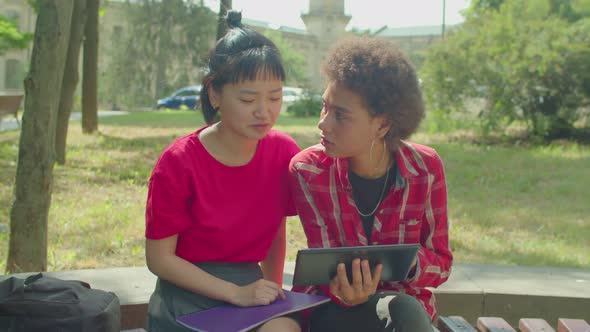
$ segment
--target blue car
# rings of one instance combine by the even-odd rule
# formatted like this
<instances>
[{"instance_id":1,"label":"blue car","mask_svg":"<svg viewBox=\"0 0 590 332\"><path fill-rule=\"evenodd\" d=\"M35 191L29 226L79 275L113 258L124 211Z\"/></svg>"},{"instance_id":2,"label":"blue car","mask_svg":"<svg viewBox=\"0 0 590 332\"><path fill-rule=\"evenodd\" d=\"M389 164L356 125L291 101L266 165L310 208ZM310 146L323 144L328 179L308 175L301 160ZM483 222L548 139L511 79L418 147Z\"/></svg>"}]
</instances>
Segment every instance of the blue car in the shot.
<instances>
[{"instance_id":1,"label":"blue car","mask_svg":"<svg viewBox=\"0 0 590 332\"><path fill-rule=\"evenodd\" d=\"M157 101L156 109L180 109L183 105L189 109L195 110L200 101L200 92L201 88L200 84L195 86L188 86L180 89L176 91L171 95Z\"/></svg>"}]
</instances>

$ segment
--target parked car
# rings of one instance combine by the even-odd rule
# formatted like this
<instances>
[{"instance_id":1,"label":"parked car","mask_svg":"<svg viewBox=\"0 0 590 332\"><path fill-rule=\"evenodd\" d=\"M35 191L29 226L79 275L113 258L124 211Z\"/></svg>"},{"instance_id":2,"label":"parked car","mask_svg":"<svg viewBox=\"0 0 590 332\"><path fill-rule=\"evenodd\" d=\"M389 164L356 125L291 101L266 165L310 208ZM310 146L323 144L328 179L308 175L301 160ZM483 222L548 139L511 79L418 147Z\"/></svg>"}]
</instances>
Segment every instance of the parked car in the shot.
<instances>
[{"instance_id":1,"label":"parked car","mask_svg":"<svg viewBox=\"0 0 590 332\"><path fill-rule=\"evenodd\" d=\"M303 96L303 91L301 88L289 87L285 86L284 88L283 86L283 103L290 104L302 98Z\"/></svg>"},{"instance_id":2,"label":"parked car","mask_svg":"<svg viewBox=\"0 0 590 332\"><path fill-rule=\"evenodd\" d=\"M200 101L200 95L201 85L197 85L191 86L184 87L176 91L172 95L158 100L156 107L158 109L168 108L166 109L180 109L183 105L187 108L192 110L196 108Z\"/></svg>"}]
</instances>

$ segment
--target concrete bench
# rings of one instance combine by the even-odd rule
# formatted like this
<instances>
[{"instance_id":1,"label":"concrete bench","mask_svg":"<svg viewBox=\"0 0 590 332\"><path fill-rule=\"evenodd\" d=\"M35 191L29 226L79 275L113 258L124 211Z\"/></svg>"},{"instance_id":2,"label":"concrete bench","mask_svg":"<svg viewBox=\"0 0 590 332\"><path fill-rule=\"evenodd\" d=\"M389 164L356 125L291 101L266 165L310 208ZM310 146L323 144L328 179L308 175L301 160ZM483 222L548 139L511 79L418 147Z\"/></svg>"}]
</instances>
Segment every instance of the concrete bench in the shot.
<instances>
[{"instance_id":1,"label":"concrete bench","mask_svg":"<svg viewBox=\"0 0 590 332\"><path fill-rule=\"evenodd\" d=\"M18 116L18 110L21 104L24 95L0 95L0 117L7 115L13 115L20 126Z\"/></svg>"},{"instance_id":2,"label":"concrete bench","mask_svg":"<svg viewBox=\"0 0 590 332\"><path fill-rule=\"evenodd\" d=\"M510 326L517 327L520 319L528 317L543 319L549 322L557 322L559 318L574 318L590 322L590 270L465 264L455 264L449 280L434 291L441 317L460 316L473 328L457 331L471 332L479 317L502 317ZM111 291L118 295L121 305L122 329L145 328L149 298L155 286L156 278L146 267L128 267L49 272L45 274L61 279L80 280L88 282L92 288ZM284 288L290 290L295 262L286 262L284 273ZM563 320L564 328L577 322ZM22 277L29 274L16 275ZM0 276L0 280L7 277Z\"/></svg>"}]
</instances>

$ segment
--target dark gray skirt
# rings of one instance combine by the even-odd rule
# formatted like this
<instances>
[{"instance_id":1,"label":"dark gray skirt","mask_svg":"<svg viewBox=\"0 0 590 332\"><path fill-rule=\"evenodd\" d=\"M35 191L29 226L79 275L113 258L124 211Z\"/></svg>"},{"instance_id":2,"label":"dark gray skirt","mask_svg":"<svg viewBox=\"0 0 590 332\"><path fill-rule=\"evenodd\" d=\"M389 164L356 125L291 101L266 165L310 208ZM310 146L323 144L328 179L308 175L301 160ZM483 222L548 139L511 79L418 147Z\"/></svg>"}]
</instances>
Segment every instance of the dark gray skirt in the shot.
<instances>
[{"instance_id":1,"label":"dark gray skirt","mask_svg":"<svg viewBox=\"0 0 590 332\"><path fill-rule=\"evenodd\" d=\"M224 303L189 291L179 287L165 280L158 278L155 290L150 299L148 310L148 331L152 332L159 331L167 332L180 331L191 331L176 322L176 317L183 315L208 309ZM262 271L257 263L226 263L204 262L195 264L195 265L210 274L214 276L240 286L250 284L263 277Z\"/></svg>"}]
</instances>

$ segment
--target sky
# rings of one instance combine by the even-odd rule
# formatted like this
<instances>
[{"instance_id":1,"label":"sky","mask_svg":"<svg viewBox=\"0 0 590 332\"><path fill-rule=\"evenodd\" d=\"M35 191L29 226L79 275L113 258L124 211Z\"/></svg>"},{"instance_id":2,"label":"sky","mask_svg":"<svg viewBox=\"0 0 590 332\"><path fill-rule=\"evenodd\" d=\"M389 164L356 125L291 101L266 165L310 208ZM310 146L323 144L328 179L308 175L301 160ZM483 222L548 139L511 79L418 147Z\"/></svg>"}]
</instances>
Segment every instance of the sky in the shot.
<instances>
[{"instance_id":1,"label":"sky","mask_svg":"<svg viewBox=\"0 0 590 332\"><path fill-rule=\"evenodd\" d=\"M443 16L443 0L345 0L345 13L352 16L348 29L355 27L361 29L377 29L385 25L392 27L402 27L426 25L441 25ZM233 0L233 9L242 10L243 17L267 22L278 27L282 25L297 28L304 29L305 25L300 17L301 13L309 11L309 0ZM469 0L446 0L445 18L447 25L457 24L464 20L459 11L469 6ZM219 4L219 0L206 0L205 3L217 11Z\"/></svg>"}]
</instances>

